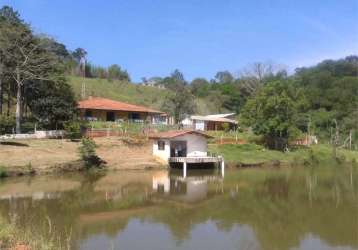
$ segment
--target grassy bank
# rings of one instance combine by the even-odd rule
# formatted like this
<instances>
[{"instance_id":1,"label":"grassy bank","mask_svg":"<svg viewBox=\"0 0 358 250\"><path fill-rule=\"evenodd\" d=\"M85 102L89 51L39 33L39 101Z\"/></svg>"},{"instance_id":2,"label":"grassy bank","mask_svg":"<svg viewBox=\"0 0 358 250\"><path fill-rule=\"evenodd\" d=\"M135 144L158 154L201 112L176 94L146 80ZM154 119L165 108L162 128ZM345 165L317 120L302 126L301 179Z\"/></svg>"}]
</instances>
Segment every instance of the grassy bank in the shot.
<instances>
[{"instance_id":1,"label":"grassy bank","mask_svg":"<svg viewBox=\"0 0 358 250\"><path fill-rule=\"evenodd\" d=\"M217 144L212 144L208 146L210 152L224 156L226 162L236 165L253 165L266 163L270 163L278 161L283 164L295 165L325 163L329 163L333 161L332 152L332 146L324 144L320 145L316 145L309 147L301 147L293 149L289 152L283 152L267 149L262 146L254 144L245 144L241 145L233 144L225 144L221 145ZM358 162L358 152L341 149L338 152L338 162Z\"/></svg>"},{"instance_id":2,"label":"grassy bank","mask_svg":"<svg viewBox=\"0 0 358 250\"><path fill-rule=\"evenodd\" d=\"M21 226L14 225L16 223L11 223L0 217L0 249L29 250L42 250L59 249L57 250L66 249L70 249L69 245L70 241L70 236L67 241L69 243L65 246L61 245L59 238L56 238L54 233L51 230L51 226L50 224L46 226L47 228L46 230L49 235L45 236L37 231L39 229L26 229Z\"/></svg>"}]
</instances>

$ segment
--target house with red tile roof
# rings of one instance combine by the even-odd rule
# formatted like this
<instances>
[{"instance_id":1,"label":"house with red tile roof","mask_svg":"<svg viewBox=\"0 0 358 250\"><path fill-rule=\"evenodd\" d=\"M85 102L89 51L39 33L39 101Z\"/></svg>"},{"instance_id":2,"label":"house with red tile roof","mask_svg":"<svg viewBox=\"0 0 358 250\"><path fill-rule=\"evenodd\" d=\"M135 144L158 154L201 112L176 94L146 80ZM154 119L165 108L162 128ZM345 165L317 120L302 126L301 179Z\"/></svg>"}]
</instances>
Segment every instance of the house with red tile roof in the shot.
<instances>
[{"instance_id":1,"label":"house with red tile roof","mask_svg":"<svg viewBox=\"0 0 358 250\"><path fill-rule=\"evenodd\" d=\"M168 124L168 116L163 112L146 107L122 102L104 98L98 97L89 97L88 99L84 100L78 102L78 108L80 112L80 117L87 120L110 121L123 121L144 122L148 122L154 124Z\"/></svg>"}]
</instances>

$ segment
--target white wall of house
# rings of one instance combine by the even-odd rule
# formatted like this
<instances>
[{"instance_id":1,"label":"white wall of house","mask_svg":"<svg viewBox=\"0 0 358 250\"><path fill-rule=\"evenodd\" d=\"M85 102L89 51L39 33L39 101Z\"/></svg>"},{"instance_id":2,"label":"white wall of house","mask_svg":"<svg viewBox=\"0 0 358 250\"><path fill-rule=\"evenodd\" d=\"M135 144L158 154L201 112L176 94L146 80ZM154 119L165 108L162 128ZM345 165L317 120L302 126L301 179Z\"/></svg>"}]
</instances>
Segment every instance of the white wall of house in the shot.
<instances>
[{"instance_id":1,"label":"white wall of house","mask_svg":"<svg viewBox=\"0 0 358 250\"><path fill-rule=\"evenodd\" d=\"M204 131L205 129L205 121L201 120L195 120L193 121L194 123L194 128L195 130L199 130Z\"/></svg>"},{"instance_id":2,"label":"white wall of house","mask_svg":"<svg viewBox=\"0 0 358 250\"><path fill-rule=\"evenodd\" d=\"M178 141L187 141L187 156L189 157L202 156L207 156L207 141L206 137L200 135L194 134L184 134L186 135L176 137L171 139L171 140Z\"/></svg>"},{"instance_id":3,"label":"white wall of house","mask_svg":"<svg viewBox=\"0 0 358 250\"><path fill-rule=\"evenodd\" d=\"M170 157L170 144L169 140L165 139L161 139L157 140L153 140L153 155L158 158L164 161L165 162L167 162L169 157ZM158 141L163 141L165 143L164 150L159 150L158 145Z\"/></svg>"},{"instance_id":4,"label":"white wall of house","mask_svg":"<svg viewBox=\"0 0 358 250\"><path fill-rule=\"evenodd\" d=\"M159 139L153 140L153 155L158 158L166 162L167 162L169 157L170 157L170 141L186 141L187 143L187 157L198 157L207 156L207 139L203 136L195 134L185 134L187 135L179 136L174 138L168 139ZM158 141L162 141L165 143L164 150L159 150L158 145Z\"/></svg>"}]
</instances>

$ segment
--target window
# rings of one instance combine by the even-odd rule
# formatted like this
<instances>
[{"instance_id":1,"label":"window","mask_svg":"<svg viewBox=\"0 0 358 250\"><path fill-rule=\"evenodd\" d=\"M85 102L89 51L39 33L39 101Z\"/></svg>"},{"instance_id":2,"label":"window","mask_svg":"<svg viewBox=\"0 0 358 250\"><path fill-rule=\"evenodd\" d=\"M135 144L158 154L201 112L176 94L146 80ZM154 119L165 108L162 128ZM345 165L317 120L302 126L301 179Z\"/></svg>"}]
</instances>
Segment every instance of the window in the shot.
<instances>
[{"instance_id":1,"label":"window","mask_svg":"<svg viewBox=\"0 0 358 250\"><path fill-rule=\"evenodd\" d=\"M86 109L85 114L86 119L88 117L92 117L92 111L91 110L87 110Z\"/></svg>"},{"instance_id":2,"label":"window","mask_svg":"<svg viewBox=\"0 0 358 250\"><path fill-rule=\"evenodd\" d=\"M139 113L129 113L128 117L129 115L129 120L140 120L140 118L141 118Z\"/></svg>"},{"instance_id":3,"label":"window","mask_svg":"<svg viewBox=\"0 0 358 250\"><path fill-rule=\"evenodd\" d=\"M115 120L115 113L113 112L107 112L106 115L106 121L110 121L114 122Z\"/></svg>"},{"instance_id":4,"label":"window","mask_svg":"<svg viewBox=\"0 0 358 250\"><path fill-rule=\"evenodd\" d=\"M165 148L165 142L163 141L158 141L158 150L164 150Z\"/></svg>"}]
</instances>

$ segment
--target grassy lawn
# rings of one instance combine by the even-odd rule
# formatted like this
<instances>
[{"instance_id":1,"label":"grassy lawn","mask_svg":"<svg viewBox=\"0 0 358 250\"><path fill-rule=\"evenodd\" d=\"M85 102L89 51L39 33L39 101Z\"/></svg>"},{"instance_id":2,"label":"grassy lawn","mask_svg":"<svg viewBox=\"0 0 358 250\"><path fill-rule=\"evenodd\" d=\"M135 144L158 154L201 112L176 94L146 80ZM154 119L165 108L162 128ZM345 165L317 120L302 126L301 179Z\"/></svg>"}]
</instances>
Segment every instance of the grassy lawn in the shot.
<instances>
[{"instance_id":1,"label":"grassy lawn","mask_svg":"<svg viewBox=\"0 0 358 250\"><path fill-rule=\"evenodd\" d=\"M274 160L278 160L283 163L291 164L318 163L328 163L332 162L332 148L328 145L323 144L321 145L315 145L308 148L299 148L286 153L273 150L269 150L261 146L254 144L246 144L242 145L228 144L221 145L215 144L209 144L209 151L223 156L227 162L249 164L254 164L273 161ZM358 151L351 151L340 149L338 152L338 157L343 161L351 162L353 161L358 162Z\"/></svg>"}]
</instances>

